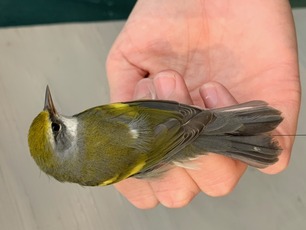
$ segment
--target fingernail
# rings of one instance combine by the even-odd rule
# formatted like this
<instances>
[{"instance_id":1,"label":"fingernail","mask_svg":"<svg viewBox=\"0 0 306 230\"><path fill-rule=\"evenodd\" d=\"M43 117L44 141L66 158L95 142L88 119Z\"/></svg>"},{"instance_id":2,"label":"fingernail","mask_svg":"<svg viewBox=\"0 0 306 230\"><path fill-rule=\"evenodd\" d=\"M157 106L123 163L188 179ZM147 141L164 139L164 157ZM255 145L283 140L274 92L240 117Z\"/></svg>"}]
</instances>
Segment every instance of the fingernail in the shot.
<instances>
[{"instance_id":1,"label":"fingernail","mask_svg":"<svg viewBox=\"0 0 306 230\"><path fill-rule=\"evenodd\" d=\"M209 108L213 108L217 106L218 102L218 98L216 89L214 85L210 83L206 83L200 88L200 92L204 100L205 106Z\"/></svg>"},{"instance_id":2,"label":"fingernail","mask_svg":"<svg viewBox=\"0 0 306 230\"><path fill-rule=\"evenodd\" d=\"M154 79L154 83L156 91L158 98L163 99L168 99L174 91L176 87L176 80L174 76L168 75L160 75L155 78Z\"/></svg>"},{"instance_id":3,"label":"fingernail","mask_svg":"<svg viewBox=\"0 0 306 230\"><path fill-rule=\"evenodd\" d=\"M135 88L134 95L134 99L156 99L156 95L154 85L152 79L147 78L139 81Z\"/></svg>"}]
</instances>

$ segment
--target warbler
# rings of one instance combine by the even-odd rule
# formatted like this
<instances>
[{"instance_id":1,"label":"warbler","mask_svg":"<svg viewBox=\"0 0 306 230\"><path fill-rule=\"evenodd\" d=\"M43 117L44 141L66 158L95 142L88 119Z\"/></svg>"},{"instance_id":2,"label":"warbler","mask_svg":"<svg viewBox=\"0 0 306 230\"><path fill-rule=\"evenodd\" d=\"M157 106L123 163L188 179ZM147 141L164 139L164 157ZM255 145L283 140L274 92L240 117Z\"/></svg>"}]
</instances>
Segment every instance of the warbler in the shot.
<instances>
[{"instance_id":1,"label":"warbler","mask_svg":"<svg viewBox=\"0 0 306 230\"><path fill-rule=\"evenodd\" d=\"M159 176L173 166L177 165L182 166L192 159L210 152L223 155L243 162L254 167L262 168L277 162L281 149L277 141L269 134L282 120L281 112L271 107L265 101L252 101L232 106L208 110L183 104L174 101L152 100L144 100L116 103L94 107L72 116L65 116L58 113L53 103L49 88L47 85L43 110L33 121L28 132L28 141L30 153L42 171L62 182L71 182L86 186L109 185L130 177L145 178Z\"/></svg>"}]
</instances>

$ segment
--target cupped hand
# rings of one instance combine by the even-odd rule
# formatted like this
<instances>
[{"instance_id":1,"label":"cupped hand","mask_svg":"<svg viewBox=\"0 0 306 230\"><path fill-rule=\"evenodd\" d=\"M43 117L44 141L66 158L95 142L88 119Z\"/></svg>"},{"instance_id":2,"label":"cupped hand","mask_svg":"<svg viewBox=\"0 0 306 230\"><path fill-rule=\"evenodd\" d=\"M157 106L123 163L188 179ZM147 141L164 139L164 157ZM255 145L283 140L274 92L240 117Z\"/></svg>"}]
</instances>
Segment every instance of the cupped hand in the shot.
<instances>
[{"instance_id":1,"label":"cupped hand","mask_svg":"<svg viewBox=\"0 0 306 230\"><path fill-rule=\"evenodd\" d=\"M283 149L279 162L263 170L267 173L277 173L285 169L289 161L294 138L288 135L295 134L300 103L300 88L295 31L289 1L267 1L261 0L245 1L241 0L219 1L182 1L164 0L166 1L139 0L112 48L108 57L107 66L112 101L123 101L146 97L175 100L204 107L218 107L258 99L263 100L282 111L285 119L277 129L278 139ZM140 208L154 207L159 202L168 207L180 207L186 205L200 190L212 196L218 196L226 194L232 190L245 170L245 166L233 160L213 154L199 158L200 170L187 170L176 167L159 180L151 181L128 179L117 184L117 188L131 203Z\"/></svg>"}]
</instances>

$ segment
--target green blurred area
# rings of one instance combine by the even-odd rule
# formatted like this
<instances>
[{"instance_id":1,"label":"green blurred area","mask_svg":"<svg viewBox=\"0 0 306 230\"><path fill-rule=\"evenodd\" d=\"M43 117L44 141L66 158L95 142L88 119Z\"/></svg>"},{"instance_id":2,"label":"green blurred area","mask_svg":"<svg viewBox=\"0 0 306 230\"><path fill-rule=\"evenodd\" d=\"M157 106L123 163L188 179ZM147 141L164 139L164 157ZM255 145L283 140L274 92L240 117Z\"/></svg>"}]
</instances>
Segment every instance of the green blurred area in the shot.
<instances>
[{"instance_id":1,"label":"green blurred area","mask_svg":"<svg viewBox=\"0 0 306 230\"><path fill-rule=\"evenodd\" d=\"M115 20L126 19L130 13L137 0L62 0L0 0L0 27L14 26L38 24L62 23L69 22L88 22L92 21Z\"/></svg>"},{"instance_id":2,"label":"green blurred area","mask_svg":"<svg viewBox=\"0 0 306 230\"><path fill-rule=\"evenodd\" d=\"M127 18L136 2L136 0L0 0L0 27L28 25L73 22L88 22L93 21L116 20L125 19ZM306 7L306 0L290 0L292 7Z\"/></svg>"},{"instance_id":3,"label":"green blurred area","mask_svg":"<svg viewBox=\"0 0 306 230\"><path fill-rule=\"evenodd\" d=\"M290 3L292 7L306 7L306 0L290 0Z\"/></svg>"}]
</instances>

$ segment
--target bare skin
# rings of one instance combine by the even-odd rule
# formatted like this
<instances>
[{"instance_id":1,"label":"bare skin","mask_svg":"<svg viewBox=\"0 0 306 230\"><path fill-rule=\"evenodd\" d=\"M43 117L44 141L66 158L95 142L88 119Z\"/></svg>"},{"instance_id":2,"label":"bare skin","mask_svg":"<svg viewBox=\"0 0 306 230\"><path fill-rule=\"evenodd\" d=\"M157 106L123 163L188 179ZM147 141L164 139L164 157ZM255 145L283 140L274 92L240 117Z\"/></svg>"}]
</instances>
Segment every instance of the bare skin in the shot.
<instances>
[{"instance_id":1,"label":"bare skin","mask_svg":"<svg viewBox=\"0 0 306 230\"><path fill-rule=\"evenodd\" d=\"M290 5L288 1L242 0L215 1L195 0L188 1L180 0L175 1L171 0L160 1L148 0L139 0L112 48L108 57L107 66L112 101L124 101L142 98L170 99L207 108L220 107L257 99L263 100L282 111L285 119L276 131L277 135L295 134L300 103L300 87L298 67L296 38ZM160 179L151 181L128 179L114 185L135 206L141 208L151 208L160 203L168 207L181 207L189 203L198 192L202 191L211 196L220 196L228 194L235 187L246 168L245 164L223 157L212 154L200 158L196 161L201 170L188 170L181 168L174 168ZM262 170L264 173L275 174L286 168L289 162L292 146L295 139L291 136L282 136L277 139L284 150L279 161L274 165Z\"/></svg>"}]
</instances>

